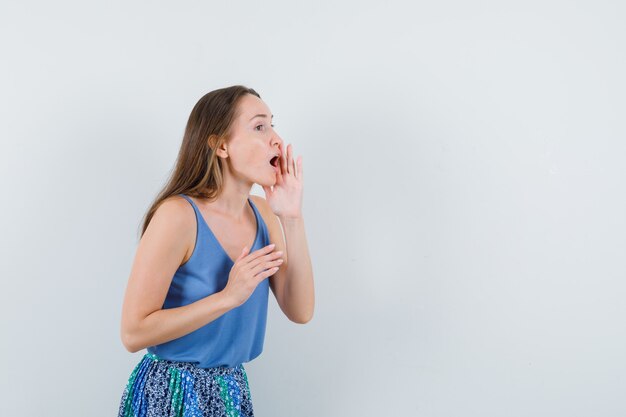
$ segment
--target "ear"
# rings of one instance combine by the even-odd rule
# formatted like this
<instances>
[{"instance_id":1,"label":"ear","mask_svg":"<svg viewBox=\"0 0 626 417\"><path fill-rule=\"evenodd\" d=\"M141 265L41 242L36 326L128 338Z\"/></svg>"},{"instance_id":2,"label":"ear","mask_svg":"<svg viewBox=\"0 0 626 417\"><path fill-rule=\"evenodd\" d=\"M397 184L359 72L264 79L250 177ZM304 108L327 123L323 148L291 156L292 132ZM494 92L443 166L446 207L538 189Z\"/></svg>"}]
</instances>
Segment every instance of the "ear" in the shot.
<instances>
[{"instance_id":1,"label":"ear","mask_svg":"<svg viewBox=\"0 0 626 417\"><path fill-rule=\"evenodd\" d=\"M228 154L225 140L221 141L221 142L218 148L217 145L218 141L219 143L219 139L217 135L211 135L208 139L207 141L208 145L217 155L218 156L222 158L227 158Z\"/></svg>"}]
</instances>

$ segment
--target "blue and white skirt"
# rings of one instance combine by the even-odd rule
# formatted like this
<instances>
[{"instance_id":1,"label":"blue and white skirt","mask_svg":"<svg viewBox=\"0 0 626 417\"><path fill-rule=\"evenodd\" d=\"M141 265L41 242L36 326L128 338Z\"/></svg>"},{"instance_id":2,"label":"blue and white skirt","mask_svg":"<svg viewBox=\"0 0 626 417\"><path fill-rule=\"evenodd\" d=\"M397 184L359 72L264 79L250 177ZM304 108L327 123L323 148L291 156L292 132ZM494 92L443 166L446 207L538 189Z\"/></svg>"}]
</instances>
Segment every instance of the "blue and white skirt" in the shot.
<instances>
[{"instance_id":1,"label":"blue and white skirt","mask_svg":"<svg viewBox=\"0 0 626 417\"><path fill-rule=\"evenodd\" d=\"M201 368L194 363L165 360L147 352L131 374L121 399L118 417L253 417L253 409L247 376L243 364L233 367L223 367Z\"/></svg>"}]
</instances>

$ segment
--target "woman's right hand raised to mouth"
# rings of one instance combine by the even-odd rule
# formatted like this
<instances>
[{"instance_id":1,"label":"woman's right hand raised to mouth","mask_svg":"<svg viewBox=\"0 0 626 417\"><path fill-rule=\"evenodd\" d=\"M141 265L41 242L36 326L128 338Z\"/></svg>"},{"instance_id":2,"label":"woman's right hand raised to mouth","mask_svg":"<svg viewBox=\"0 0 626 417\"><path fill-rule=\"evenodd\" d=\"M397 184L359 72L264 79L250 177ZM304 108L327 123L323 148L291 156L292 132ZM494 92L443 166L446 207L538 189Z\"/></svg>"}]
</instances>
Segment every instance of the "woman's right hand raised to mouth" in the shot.
<instances>
[{"instance_id":1,"label":"woman's right hand raised to mouth","mask_svg":"<svg viewBox=\"0 0 626 417\"><path fill-rule=\"evenodd\" d=\"M278 270L283 261L282 256L282 251L273 252L275 244L270 244L249 254L249 248L245 246L230 271L227 284L222 291L234 304L235 307L242 305L251 295L262 280L271 276Z\"/></svg>"}]
</instances>

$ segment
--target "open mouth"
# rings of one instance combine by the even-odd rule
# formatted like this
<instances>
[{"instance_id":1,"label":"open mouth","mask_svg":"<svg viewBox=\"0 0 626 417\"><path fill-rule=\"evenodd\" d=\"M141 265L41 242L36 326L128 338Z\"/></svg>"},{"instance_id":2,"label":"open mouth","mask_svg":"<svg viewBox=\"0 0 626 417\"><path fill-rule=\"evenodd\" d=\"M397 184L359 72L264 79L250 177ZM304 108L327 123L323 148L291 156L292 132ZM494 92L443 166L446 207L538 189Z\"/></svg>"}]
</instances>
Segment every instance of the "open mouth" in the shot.
<instances>
[{"instance_id":1,"label":"open mouth","mask_svg":"<svg viewBox=\"0 0 626 417\"><path fill-rule=\"evenodd\" d=\"M276 168L278 167L278 164L279 156L275 156L269 161L270 165L271 165Z\"/></svg>"}]
</instances>

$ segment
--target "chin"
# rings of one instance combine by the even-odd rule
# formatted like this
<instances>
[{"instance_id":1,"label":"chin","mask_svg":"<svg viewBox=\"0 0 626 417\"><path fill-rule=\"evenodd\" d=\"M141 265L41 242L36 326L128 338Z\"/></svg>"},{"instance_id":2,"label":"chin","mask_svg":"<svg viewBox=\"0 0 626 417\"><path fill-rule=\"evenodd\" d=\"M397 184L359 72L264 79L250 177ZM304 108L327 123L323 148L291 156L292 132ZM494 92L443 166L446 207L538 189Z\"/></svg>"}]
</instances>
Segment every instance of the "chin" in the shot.
<instances>
[{"instance_id":1,"label":"chin","mask_svg":"<svg viewBox=\"0 0 626 417\"><path fill-rule=\"evenodd\" d=\"M261 186L270 187L275 185L276 183L276 179L275 177L270 179L265 180L255 181L255 183Z\"/></svg>"}]
</instances>

